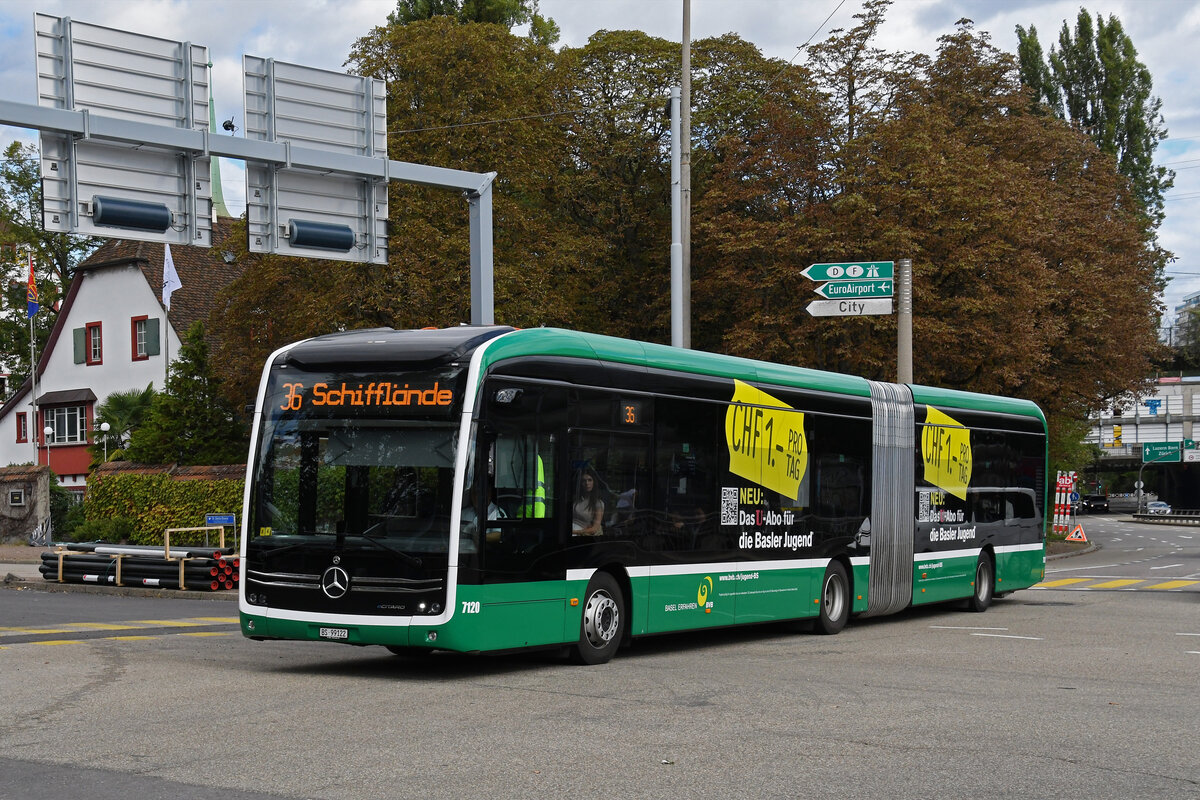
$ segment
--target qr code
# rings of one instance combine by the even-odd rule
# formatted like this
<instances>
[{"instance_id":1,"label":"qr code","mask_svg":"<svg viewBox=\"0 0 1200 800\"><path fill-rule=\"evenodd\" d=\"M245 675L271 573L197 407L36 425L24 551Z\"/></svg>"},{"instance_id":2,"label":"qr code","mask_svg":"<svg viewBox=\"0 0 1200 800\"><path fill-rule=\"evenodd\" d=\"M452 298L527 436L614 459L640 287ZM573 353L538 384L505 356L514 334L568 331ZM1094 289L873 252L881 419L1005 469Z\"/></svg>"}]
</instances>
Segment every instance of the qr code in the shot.
<instances>
[{"instance_id":1,"label":"qr code","mask_svg":"<svg viewBox=\"0 0 1200 800\"><path fill-rule=\"evenodd\" d=\"M721 525L738 525L738 491L737 487L722 487L721 504Z\"/></svg>"}]
</instances>

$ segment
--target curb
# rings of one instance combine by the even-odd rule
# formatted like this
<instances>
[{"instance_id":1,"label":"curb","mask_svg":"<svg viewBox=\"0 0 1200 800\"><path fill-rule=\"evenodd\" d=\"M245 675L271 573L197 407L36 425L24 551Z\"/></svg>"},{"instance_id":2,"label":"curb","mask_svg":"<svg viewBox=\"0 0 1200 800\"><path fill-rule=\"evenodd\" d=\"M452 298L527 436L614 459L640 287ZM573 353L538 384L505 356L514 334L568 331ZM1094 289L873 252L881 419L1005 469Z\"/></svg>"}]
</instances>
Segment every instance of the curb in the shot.
<instances>
[{"instance_id":1,"label":"curb","mask_svg":"<svg viewBox=\"0 0 1200 800\"><path fill-rule=\"evenodd\" d=\"M1088 547L1077 551L1056 554L1046 556L1046 561L1059 560L1092 553L1102 549L1101 545L1089 540Z\"/></svg>"}]
</instances>

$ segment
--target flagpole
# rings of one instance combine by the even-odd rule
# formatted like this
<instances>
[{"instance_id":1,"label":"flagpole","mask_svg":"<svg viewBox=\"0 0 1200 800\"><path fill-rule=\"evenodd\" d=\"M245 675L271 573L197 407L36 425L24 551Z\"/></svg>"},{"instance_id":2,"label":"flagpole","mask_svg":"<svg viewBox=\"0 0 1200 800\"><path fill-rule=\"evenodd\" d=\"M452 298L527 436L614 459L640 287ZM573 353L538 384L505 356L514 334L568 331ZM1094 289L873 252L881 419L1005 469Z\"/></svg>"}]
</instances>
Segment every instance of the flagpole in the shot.
<instances>
[{"instance_id":1,"label":"flagpole","mask_svg":"<svg viewBox=\"0 0 1200 800\"><path fill-rule=\"evenodd\" d=\"M29 316L31 360L31 394L32 418L29 423L29 437L35 448L35 457L34 462L36 463L39 450L38 439L35 432L41 430L38 420L37 389L36 360L36 343L34 329L34 316Z\"/></svg>"},{"instance_id":2,"label":"flagpole","mask_svg":"<svg viewBox=\"0 0 1200 800\"><path fill-rule=\"evenodd\" d=\"M28 260L29 270L27 298L27 315L29 319L31 362L30 367L31 394L30 403L32 410L32 419L28 422L29 427L27 433L35 449L35 455L34 464L38 462L40 451L37 433L43 428L38 419L36 341L34 319L36 315L34 303L38 303L37 299L32 246L28 250ZM49 466L48 451L47 452L47 466Z\"/></svg>"}]
</instances>

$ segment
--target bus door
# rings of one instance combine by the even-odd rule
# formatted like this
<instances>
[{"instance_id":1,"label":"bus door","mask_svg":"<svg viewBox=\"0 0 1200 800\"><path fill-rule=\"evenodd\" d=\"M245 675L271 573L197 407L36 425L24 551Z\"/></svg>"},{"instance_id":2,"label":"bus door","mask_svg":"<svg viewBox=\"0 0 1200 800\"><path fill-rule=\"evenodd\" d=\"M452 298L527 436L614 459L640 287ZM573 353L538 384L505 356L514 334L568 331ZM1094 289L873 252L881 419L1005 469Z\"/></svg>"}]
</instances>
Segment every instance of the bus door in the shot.
<instances>
[{"instance_id":1,"label":"bus door","mask_svg":"<svg viewBox=\"0 0 1200 800\"><path fill-rule=\"evenodd\" d=\"M485 388L486 413L477 430L475 460L466 487L462 530L464 562L477 565L469 574L482 586L477 591L482 603L479 620L491 649L539 645L561 641L565 614L565 567L556 522L561 512L552 477L559 465L558 450L565 398L552 388L491 380Z\"/></svg>"}]
</instances>

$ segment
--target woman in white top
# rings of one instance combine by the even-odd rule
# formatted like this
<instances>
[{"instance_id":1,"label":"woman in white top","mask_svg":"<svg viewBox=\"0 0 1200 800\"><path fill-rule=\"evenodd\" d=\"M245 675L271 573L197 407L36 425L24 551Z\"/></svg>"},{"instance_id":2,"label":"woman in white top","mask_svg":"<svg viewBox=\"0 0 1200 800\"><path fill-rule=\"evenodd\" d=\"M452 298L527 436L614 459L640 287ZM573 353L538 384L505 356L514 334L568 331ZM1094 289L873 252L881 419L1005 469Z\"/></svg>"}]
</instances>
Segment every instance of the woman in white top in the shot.
<instances>
[{"instance_id":1,"label":"woman in white top","mask_svg":"<svg viewBox=\"0 0 1200 800\"><path fill-rule=\"evenodd\" d=\"M582 472L577 483L577 498L573 506L573 535L598 536L602 534L602 523L605 505L600 495L599 482L593 470L586 468Z\"/></svg>"}]
</instances>

